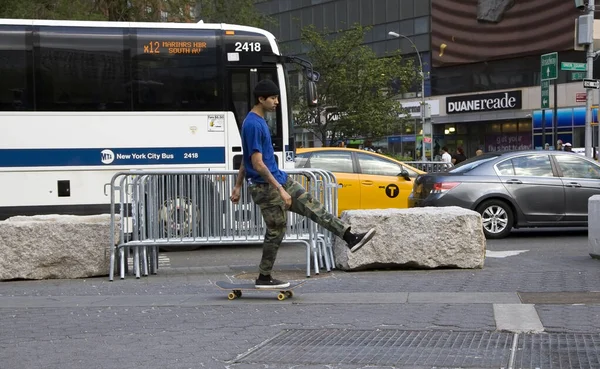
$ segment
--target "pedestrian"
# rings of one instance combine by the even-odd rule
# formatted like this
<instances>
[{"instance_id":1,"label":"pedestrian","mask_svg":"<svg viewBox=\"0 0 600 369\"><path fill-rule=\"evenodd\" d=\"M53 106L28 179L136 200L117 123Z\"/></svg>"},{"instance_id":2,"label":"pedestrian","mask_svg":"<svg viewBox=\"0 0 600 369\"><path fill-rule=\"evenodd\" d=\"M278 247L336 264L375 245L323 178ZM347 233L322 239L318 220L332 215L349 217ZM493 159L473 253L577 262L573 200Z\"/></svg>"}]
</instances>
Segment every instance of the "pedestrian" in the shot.
<instances>
[{"instance_id":1,"label":"pedestrian","mask_svg":"<svg viewBox=\"0 0 600 369\"><path fill-rule=\"evenodd\" d=\"M456 150L456 154L453 156L451 160L454 165L458 164L461 162L466 160L467 158L462 147L460 145Z\"/></svg>"},{"instance_id":2,"label":"pedestrian","mask_svg":"<svg viewBox=\"0 0 600 369\"><path fill-rule=\"evenodd\" d=\"M441 157L443 162L447 163L452 164L452 158L450 154L448 152L448 148L445 146L441 148L442 155Z\"/></svg>"},{"instance_id":3,"label":"pedestrian","mask_svg":"<svg viewBox=\"0 0 600 369\"><path fill-rule=\"evenodd\" d=\"M483 154L483 150L479 149L477 149L475 153L477 157L478 156L479 156Z\"/></svg>"},{"instance_id":4,"label":"pedestrian","mask_svg":"<svg viewBox=\"0 0 600 369\"><path fill-rule=\"evenodd\" d=\"M564 151L568 152L572 152L572 144L568 142L564 144Z\"/></svg>"},{"instance_id":5,"label":"pedestrian","mask_svg":"<svg viewBox=\"0 0 600 369\"><path fill-rule=\"evenodd\" d=\"M559 139L558 141L557 139L556 150L561 151L563 150L563 141Z\"/></svg>"},{"instance_id":6,"label":"pedestrian","mask_svg":"<svg viewBox=\"0 0 600 369\"><path fill-rule=\"evenodd\" d=\"M267 228L264 240L262 256L259 266L259 275L255 282L256 288L284 288L289 286L289 282L277 280L271 274L277 253L285 234L287 222L287 211L289 210L309 218L345 241L352 252L358 250L375 235L375 228L359 234L351 232L350 226L328 212L321 203L305 190L303 186L288 176L286 172L279 170L275 157L269 128L264 118L267 112L276 111L278 105L279 87L272 81L267 79L259 82L254 89L255 104L244 120L241 132L242 137L243 159L230 200L234 203L238 203L243 182L247 180L253 201L260 207Z\"/></svg>"}]
</instances>

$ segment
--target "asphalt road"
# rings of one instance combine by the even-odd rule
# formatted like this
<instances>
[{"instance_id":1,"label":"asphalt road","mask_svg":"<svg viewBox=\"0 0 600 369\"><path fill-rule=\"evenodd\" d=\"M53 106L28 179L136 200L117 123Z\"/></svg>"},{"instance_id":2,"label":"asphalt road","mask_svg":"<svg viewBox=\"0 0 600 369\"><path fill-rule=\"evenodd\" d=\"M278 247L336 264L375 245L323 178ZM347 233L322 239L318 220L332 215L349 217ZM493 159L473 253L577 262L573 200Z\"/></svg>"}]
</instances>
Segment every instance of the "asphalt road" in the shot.
<instances>
[{"instance_id":1,"label":"asphalt road","mask_svg":"<svg viewBox=\"0 0 600 369\"><path fill-rule=\"evenodd\" d=\"M558 352L569 349L569 343L552 346L539 357L566 357L567 361L558 365L554 362L552 368L599 368L600 364L596 348L600 339L600 261L588 256L587 231L579 229L516 230L508 239L488 241L485 267L479 270L381 270L349 273L336 270L313 277L297 290L294 299L279 301L271 293L249 294L233 301L227 300L226 292L215 288L214 281L230 278L253 278L260 254L260 246L205 248L189 252L170 252L161 254L162 267L158 275L107 282L107 278L76 280L18 281L0 283L0 369L41 368L320 368L499 368L509 357L473 354L481 345L463 352L468 342L456 334L470 335L470 343L482 333L489 339L504 339L508 347L501 352L510 353L511 344L530 336L503 332L502 326L537 323L544 332L531 337L549 337L554 334L575 335L573 339L593 343L575 348L577 356ZM376 336L382 332L387 335L449 334L454 346L448 346L423 357L416 354L395 358L402 346L389 351L390 338ZM304 267L304 247L284 244L275 271L292 279L302 279ZM550 368L549 364L524 360L521 355L510 356L511 362L521 362L520 368ZM487 364L459 364L458 358L475 360L485 356L492 358ZM336 340L336 346L322 346L320 339ZM515 317L515 312L524 313L524 318ZM453 361L441 360L453 354Z\"/></svg>"}]
</instances>

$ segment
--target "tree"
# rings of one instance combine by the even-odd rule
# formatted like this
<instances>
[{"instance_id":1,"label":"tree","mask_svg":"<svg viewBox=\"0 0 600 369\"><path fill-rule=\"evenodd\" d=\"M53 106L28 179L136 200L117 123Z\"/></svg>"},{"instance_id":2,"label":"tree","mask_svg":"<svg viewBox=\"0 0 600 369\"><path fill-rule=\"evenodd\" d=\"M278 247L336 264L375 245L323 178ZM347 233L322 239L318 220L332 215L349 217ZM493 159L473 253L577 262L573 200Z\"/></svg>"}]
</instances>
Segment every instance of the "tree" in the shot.
<instances>
[{"instance_id":1,"label":"tree","mask_svg":"<svg viewBox=\"0 0 600 369\"><path fill-rule=\"evenodd\" d=\"M162 21L177 22L195 22L200 19L207 23L212 22L238 24L261 27L274 23L272 18L262 15L255 9L253 0L0 0L0 18L47 19L120 21L137 22L158 22Z\"/></svg>"},{"instance_id":2,"label":"tree","mask_svg":"<svg viewBox=\"0 0 600 369\"><path fill-rule=\"evenodd\" d=\"M153 22L167 21L172 22L193 22L195 13L196 0L94 0L96 9L106 16L109 21Z\"/></svg>"},{"instance_id":3,"label":"tree","mask_svg":"<svg viewBox=\"0 0 600 369\"><path fill-rule=\"evenodd\" d=\"M95 4L93 0L2 0L0 3L0 18L38 19L54 19L77 20L107 20L104 16L95 9Z\"/></svg>"},{"instance_id":4,"label":"tree","mask_svg":"<svg viewBox=\"0 0 600 369\"><path fill-rule=\"evenodd\" d=\"M206 23L222 23L237 24L264 28L275 23L273 18L263 15L257 11L254 5L255 0L197 0L197 4L196 8L199 20L200 18Z\"/></svg>"},{"instance_id":5,"label":"tree","mask_svg":"<svg viewBox=\"0 0 600 369\"><path fill-rule=\"evenodd\" d=\"M321 76L318 83L319 103L318 108L298 107L295 117L296 124L313 132L325 144L334 144L341 138L358 137L375 138L390 134L399 127L404 111L397 99L398 95L406 91L407 87L412 85L419 76L412 61L403 62L398 51L380 59L368 46L363 45L364 36L368 28L358 26L340 33L328 35L320 33L312 26L302 29L302 41L309 49L307 56Z\"/></svg>"}]
</instances>

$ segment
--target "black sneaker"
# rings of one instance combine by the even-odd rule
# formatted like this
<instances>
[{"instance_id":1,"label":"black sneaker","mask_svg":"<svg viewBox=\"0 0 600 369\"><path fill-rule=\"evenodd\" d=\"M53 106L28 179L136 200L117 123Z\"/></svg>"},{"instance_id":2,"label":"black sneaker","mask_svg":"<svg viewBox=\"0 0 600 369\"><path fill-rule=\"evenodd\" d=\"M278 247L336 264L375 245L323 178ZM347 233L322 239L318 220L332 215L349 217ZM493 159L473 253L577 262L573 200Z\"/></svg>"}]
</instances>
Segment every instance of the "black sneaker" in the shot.
<instances>
[{"instance_id":1,"label":"black sneaker","mask_svg":"<svg viewBox=\"0 0 600 369\"><path fill-rule=\"evenodd\" d=\"M259 289L270 289L285 288L290 286L290 283L288 282L278 280L271 277L265 278L261 275L255 282L255 287Z\"/></svg>"},{"instance_id":2,"label":"black sneaker","mask_svg":"<svg viewBox=\"0 0 600 369\"><path fill-rule=\"evenodd\" d=\"M348 232L348 236L343 238L346 241L351 252L355 252L363 246L369 241L370 241L375 234L375 228L371 228L367 233L355 234Z\"/></svg>"}]
</instances>

